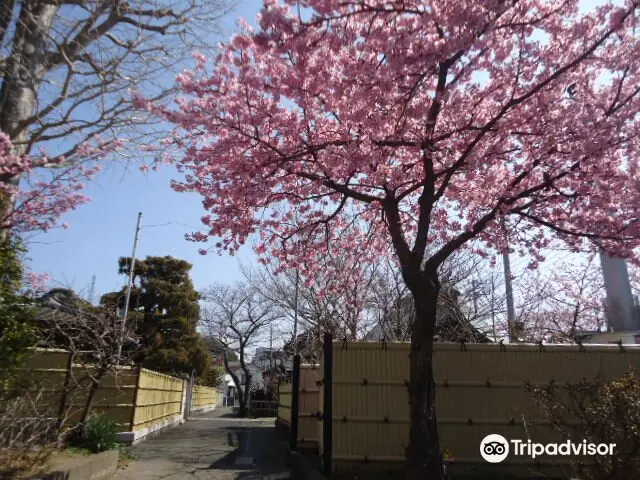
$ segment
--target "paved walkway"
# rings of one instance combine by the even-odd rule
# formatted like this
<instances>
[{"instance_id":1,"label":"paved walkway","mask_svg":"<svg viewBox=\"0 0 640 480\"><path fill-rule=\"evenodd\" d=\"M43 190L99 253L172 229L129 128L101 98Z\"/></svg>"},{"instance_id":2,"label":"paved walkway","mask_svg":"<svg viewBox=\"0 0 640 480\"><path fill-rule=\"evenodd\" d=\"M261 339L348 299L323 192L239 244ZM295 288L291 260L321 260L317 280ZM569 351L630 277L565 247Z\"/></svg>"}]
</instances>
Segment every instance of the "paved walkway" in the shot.
<instances>
[{"instance_id":1,"label":"paved walkway","mask_svg":"<svg viewBox=\"0 0 640 480\"><path fill-rule=\"evenodd\" d=\"M116 475L115 480L169 480L192 479L239 480L277 480L290 478L289 470L287 466L287 439L275 429L274 419L240 419L231 417L231 408L219 408L212 412L196 416L183 425L173 428L137 445L131 449L137 459Z\"/></svg>"}]
</instances>

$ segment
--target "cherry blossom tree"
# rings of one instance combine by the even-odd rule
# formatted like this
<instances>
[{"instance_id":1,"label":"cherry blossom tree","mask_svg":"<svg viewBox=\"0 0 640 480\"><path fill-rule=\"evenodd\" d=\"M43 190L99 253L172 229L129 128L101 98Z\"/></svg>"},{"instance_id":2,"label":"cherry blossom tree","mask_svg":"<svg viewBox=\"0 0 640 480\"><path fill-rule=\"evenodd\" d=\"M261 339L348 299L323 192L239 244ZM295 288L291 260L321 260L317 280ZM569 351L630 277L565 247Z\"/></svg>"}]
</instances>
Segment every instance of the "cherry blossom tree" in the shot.
<instances>
[{"instance_id":1,"label":"cherry blossom tree","mask_svg":"<svg viewBox=\"0 0 640 480\"><path fill-rule=\"evenodd\" d=\"M218 249L232 254L252 236L258 237L257 253L277 255L286 267L303 269L308 276L324 273L312 265L329 250L346 251L366 243L371 261L393 255L414 301L417 318L412 327L409 388L411 422L407 478L443 478L443 465L438 436L432 357L436 300L441 286L437 268L453 253L467 247L487 256L511 247L531 255L533 269L543 258L541 253L555 238L574 250L600 247L617 256L631 257L638 244L640 45L636 36L639 0L626 0L621 6L606 4L584 13L578 0L539 0L467 2L409 0L386 2L315 0L266 0L255 32L246 25L210 64L202 57L194 71L185 71L177 80L184 95L174 107L137 100L139 104L177 125L176 134L164 147L176 146L176 160L185 179L173 183L175 190L197 192L203 197L205 229L189 237L198 243L219 236ZM483 249L470 246L472 241L481 242Z\"/></svg>"},{"instance_id":2,"label":"cherry blossom tree","mask_svg":"<svg viewBox=\"0 0 640 480\"><path fill-rule=\"evenodd\" d=\"M524 325L525 341L532 342L544 341L554 343L574 342L579 333L587 331L599 331L606 324L603 304L606 294L597 255L591 255L578 262L561 262L552 266L551 272L546 275L534 274L525 279L520 286L521 301L518 310L518 318Z\"/></svg>"}]
</instances>

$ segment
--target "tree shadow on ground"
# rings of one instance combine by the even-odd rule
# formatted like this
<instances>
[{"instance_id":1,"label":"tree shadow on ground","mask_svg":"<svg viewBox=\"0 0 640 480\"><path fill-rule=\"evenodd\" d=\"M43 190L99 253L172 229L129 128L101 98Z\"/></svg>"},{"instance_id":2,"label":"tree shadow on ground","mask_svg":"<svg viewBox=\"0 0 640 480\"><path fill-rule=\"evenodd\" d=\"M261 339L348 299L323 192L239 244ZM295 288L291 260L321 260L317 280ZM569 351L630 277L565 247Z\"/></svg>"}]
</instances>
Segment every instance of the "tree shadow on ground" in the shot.
<instances>
[{"instance_id":1,"label":"tree shadow on ground","mask_svg":"<svg viewBox=\"0 0 640 480\"><path fill-rule=\"evenodd\" d=\"M206 468L197 468L200 470L239 471L236 475L235 480L277 480L290 478L288 452L288 443L280 432L275 431L275 427L248 427L230 426L222 429L227 431L227 444L236 448ZM243 461L251 461L251 465L245 465Z\"/></svg>"},{"instance_id":2,"label":"tree shadow on ground","mask_svg":"<svg viewBox=\"0 0 640 480\"><path fill-rule=\"evenodd\" d=\"M224 413L226 414L219 415L218 419L219 418L241 418L235 413Z\"/></svg>"}]
</instances>

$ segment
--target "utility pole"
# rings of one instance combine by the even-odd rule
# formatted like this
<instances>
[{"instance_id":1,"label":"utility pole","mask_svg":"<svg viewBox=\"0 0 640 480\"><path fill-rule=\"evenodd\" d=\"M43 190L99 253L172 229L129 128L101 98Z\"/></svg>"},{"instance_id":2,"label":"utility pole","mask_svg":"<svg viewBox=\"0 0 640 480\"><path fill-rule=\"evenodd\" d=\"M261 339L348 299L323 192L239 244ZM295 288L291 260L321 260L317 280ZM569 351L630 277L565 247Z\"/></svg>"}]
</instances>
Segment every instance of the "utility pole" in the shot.
<instances>
[{"instance_id":1,"label":"utility pole","mask_svg":"<svg viewBox=\"0 0 640 480\"><path fill-rule=\"evenodd\" d=\"M294 322L293 343L294 341L293 350L294 356L298 354L297 347L297 338L298 316L298 300L299 278L299 272L296 268L295 292L294 295Z\"/></svg>"},{"instance_id":2,"label":"utility pole","mask_svg":"<svg viewBox=\"0 0 640 480\"><path fill-rule=\"evenodd\" d=\"M119 366L123 342L124 342L125 330L129 306L135 266L135 259L139 234L141 224L142 212L138 212L138 217L134 240L131 261L130 270L128 279L127 290L124 309L121 326L121 334L118 349L118 353L116 361L116 367Z\"/></svg>"},{"instance_id":3,"label":"utility pole","mask_svg":"<svg viewBox=\"0 0 640 480\"><path fill-rule=\"evenodd\" d=\"M270 340L269 355L270 365L269 370L271 373L271 371L273 367L273 326L271 323L270 328Z\"/></svg>"},{"instance_id":4,"label":"utility pole","mask_svg":"<svg viewBox=\"0 0 640 480\"><path fill-rule=\"evenodd\" d=\"M493 272L491 272L491 309L492 329L494 342L497 342L497 338L495 320L495 277Z\"/></svg>"},{"instance_id":5,"label":"utility pole","mask_svg":"<svg viewBox=\"0 0 640 480\"><path fill-rule=\"evenodd\" d=\"M507 316L509 332L509 342L513 342L516 338L515 320L515 310L513 296L513 292L511 276L512 276L511 271L509 255L508 251L503 254L503 259L505 282L505 290L507 305Z\"/></svg>"},{"instance_id":6,"label":"utility pole","mask_svg":"<svg viewBox=\"0 0 640 480\"><path fill-rule=\"evenodd\" d=\"M502 224L504 231L505 245L505 249L503 252L503 261L505 281L505 290L507 305L507 314L508 326L509 342L517 341L517 332L515 322L515 310L513 296L512 279L511 268L510 264L508 239L506 227L506 224L503 217Z\"/></svg>"}]
</instances>

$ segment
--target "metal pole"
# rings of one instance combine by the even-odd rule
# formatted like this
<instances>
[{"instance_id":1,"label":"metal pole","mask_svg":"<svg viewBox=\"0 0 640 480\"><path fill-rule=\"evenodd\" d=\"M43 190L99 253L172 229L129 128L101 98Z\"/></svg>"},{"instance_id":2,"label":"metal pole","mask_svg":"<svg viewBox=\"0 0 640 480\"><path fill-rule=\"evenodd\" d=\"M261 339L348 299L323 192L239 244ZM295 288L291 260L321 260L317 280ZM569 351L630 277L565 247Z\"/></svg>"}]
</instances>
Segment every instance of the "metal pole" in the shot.
<instances>
[{"instance_id":1,"label":"metal pole","mask_svg":"<svg viewBox=\"0 0 640 480\"><path fill-rule=\"evenodd\" d=\"M297 338L298 316L298 300L299 278L299 272L296 268L295 294L294 292L294 321L293 344L293 352L294 356L298 354L297 343Z\"/></svg>"},{"instance_id":2,"label":"metal pole","mask_svg":"<svg viewBox=\"0 0 640 480\"><path fill-rule=\"evenodd\" d=\"M134 273L135 259L140 228L142 215L142 212L138 212L138 217L134 240L131 261L130 270L128 279L127 290L124 309L121 328L121 336L118 348L118 353L116 361L116 366L119 365L125 333L125 330L128 312L131 293Z\"/></svg>"}]
</instances>

